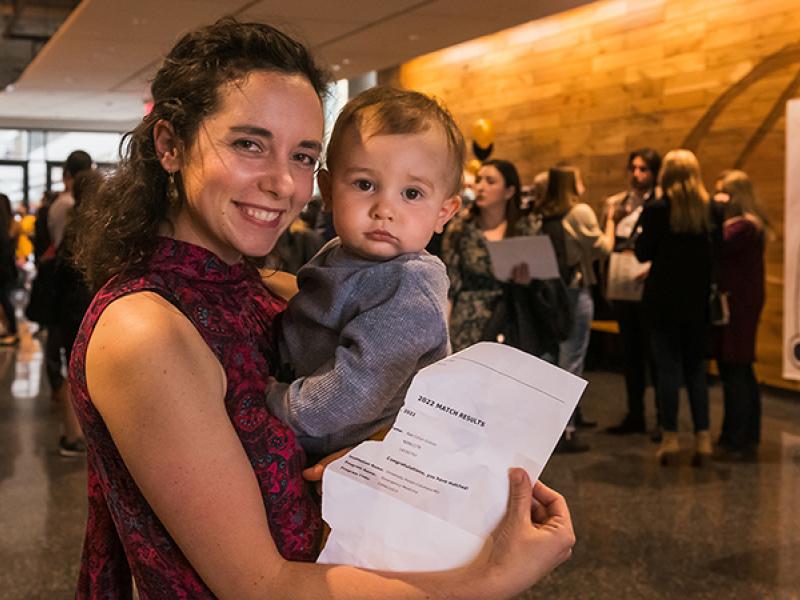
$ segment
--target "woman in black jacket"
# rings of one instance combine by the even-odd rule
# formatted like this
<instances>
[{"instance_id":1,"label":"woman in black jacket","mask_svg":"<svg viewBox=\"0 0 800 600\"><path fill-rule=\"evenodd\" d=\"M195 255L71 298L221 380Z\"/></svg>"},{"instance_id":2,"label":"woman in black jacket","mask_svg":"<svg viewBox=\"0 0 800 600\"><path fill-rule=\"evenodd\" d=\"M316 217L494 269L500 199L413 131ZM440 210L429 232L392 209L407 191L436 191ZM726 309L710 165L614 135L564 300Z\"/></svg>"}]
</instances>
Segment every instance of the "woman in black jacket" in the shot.
<instances>
[{"instance_id":1,"label":"woman in black jacket","mask_svg":"<svg viewBox=\"0 0 800 600\"><path fill-rule=\"evenodd\" d=\"M641 261L652 261L652 267L644 287L643 303L651 328L651 341L657 375L657 395L661 403L664 434L657 455L662 464L674 463L679 451L677 432L678 396L682 380L687 388L696 438L693 465L707 464L712 452L709 430L709 405L705 369L705 355L708 327L708 308L712 262L713 229L709 205L709 196L702 182L697 158L690 150L674 150L665 156L659 180L663 196L644 208L640 221L641 233L635 244L636 257Z\"/></svg>"}]
</instances>

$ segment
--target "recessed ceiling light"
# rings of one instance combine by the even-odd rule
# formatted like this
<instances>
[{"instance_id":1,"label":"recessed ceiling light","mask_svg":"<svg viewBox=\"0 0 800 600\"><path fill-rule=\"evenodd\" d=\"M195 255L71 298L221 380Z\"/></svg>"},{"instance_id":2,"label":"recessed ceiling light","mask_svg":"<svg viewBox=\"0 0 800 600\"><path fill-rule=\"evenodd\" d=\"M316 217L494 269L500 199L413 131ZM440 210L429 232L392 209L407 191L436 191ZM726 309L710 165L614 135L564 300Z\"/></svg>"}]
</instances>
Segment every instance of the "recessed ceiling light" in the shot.
<instances>
[{"instance_id":1,"label":"recessed ceiling light","mask_svg":"<svg viewBox=\"0 0 800 600\"><path fill-rule=\"evenodd\" d=\"M345 58L341 61L343 65L349 65L351 61L350 60L349 58Z\"/></svg>"},{"instance_id":2,"label":"recessed ceiling light","mask_svg":"<svg viewBox=\"0 0 800 600\"><path fill-rule=\"evenodd\" d=\"M341 70L341 66L338 64L333 64L331 67L332 71L337 72Z\"/></svg>"},{"instance_id":3,"label":"recessed ceiling light","mask_svg":"<svg viewBox=\"0 0 800 600\"><path fill-rule=\"evenodd\" d=\"M416 41L420 39L420 35L416 34L412 34L408 35L408 40L411 41Z\"/></svg>"}]
</instances>

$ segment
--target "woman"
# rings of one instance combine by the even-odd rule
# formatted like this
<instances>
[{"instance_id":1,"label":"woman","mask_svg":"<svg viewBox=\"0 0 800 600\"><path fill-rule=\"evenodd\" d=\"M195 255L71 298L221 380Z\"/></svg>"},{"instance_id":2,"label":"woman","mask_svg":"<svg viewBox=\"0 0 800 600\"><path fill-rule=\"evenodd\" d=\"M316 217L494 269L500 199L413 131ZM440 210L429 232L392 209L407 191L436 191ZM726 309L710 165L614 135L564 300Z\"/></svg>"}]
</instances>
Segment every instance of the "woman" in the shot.
<instances>
[{"instance_id":1,"label":"woman","mask_svg":"<svg viewBox=\"0 0 800 600\"><path fill-rule=\"evenodd\" d=\"M103 181L102 175L96 169L87 169L75 175L72 185L72 194L76 203L68 210L63 238L56 251L52 275L53 297L58 302L53 308L53 321L49 323L50 331L58 331L57 339L59 343L58 353L61 361L68 361L84 315L92 300L92 295L79 271L74 267L72 258L80 232L76 229L81 221L77 217L86 199L96 193ZM83 434L77 421L71 401L69 382L63 381L60 387L53 391L61 400L63 434L59 437L58 452L62 457L83 457L86 452Z\"/></svg>"},{"instance_id":2,"label":"woman","mask_svg":"<svg viewBox=\"0 0 800 600\"><path fill-rule=\"evenodd\" d=\"M538 226L532 216L521 211L521 189L519 175L513 164L505 160L495 159L483 163L476 176L475 183L476 198L471 207L453 220L446 230L443 242L443 260L447 267L451 284L449 293L451 301L450 334L454 351L458 351L487 338L487 328L502 296L504 283L494 277L487 245L488 241L498 241L508 237L530 235L538 233ZM513 282L525 286L531 281L525 265L515 267ZM541 345L543 358L554 360L557 349L556 341L545 341Z\"/></svg>"},{"instance_id":3,"label":"woman","mask_svg":"<svg viewBox=\"0 0 800 600\"><path fill-rule=\"evenodd\" d=\"M11 300L11 294L17 283L16 250L16 244L19 227L14 218L9 197L5 194L0 194L0 303L5 317L6 331L4 335L0 336L0 346L7 346L19 344L17 322L14 307Z\"/></svg>"},{"instance_id":4,"label":"woman","mask_svg":"<svg viewBox=\"0 0 800 600\"><path fill-rule=\"evenodd\" d=\"M543 529L529 522L530 493L524 473L513 469L510 508L485 555L458 571L423 574L384 574L347 567L305 564L316 557L320 526L319 509L300 476L304 456L291 431L266 411L263 400L274 320L285 305L264 289L253 267L242 257L266 255L310 197L323 133L322 97L328 81L302 46L266 25L224 21L184 36L168 55L152 84L153 110L130 135L125 160L80 217L95 227L84 227L76 257L92 284L105 284L96 295L75 342L71 363L74 401L88 447L89 515L78 597L129 597L132 573L141 598L335 598L510 597L534 582L568 554L573 538L564 500L544 487L533 489L538 518L549 517Z\"/></svg>"},{"instance_id":5,"label":"woman","mask_svg":"<svg viewBox=\"0 0 800 600\"><path fill-rule=\"evenodd\" d=\"M560 343L558 364L562 368L578 376L582 374L590 337L594 306L590 287L596 283L593 262L610 254L614 243L614 217L610 214L601 230L592 207L579 201L580 178L577 169L570 167L558 167L549 170L546 192L537 209L542 218L542 228L551 238L558 260L562 278L569 289L569 299L573 316L573 322L567 339ZM583 420L578 407L566 430L557 450L564 452L575 452L588 450L588 446L578 440L575 433L576 423Z\"/></svg>"},{"instance_id":6,"label":"woman","mask_svg":"<svg viewBox=\"0 0 800 600\"><path fill-rule=\"evenodd\" d=\"M625 416L619 424L606 428L607 432L614 435L626 435L646 432L644 398L647 385L648 373L651 381L655 382L655 372L648 327L641 300L612 300L611 302L619 327L628 410ZM661 165L661 155L652 148L645 147L633 151L628 155L627 170L629 177L629 188L606 199L604 209L605 216L612 212L615 223L615 238L614 253L632 253L635 242L639 217L644 206L656 198L656 185ZM656 423L651 439L660 443L661 435L658 414L658 399L655 397Z\"/></svg>"},{"instance_id":7,"label":"woman","mask_svg":"<svg viewBox=\"0 0 800 600\"><path fill-rule=\"evenodd\" d=\"M640 261L652 261L651 269L644 288L643 299L646 315L651 325L651 340L656 369L657 396L661 405L663 436L656 456L662 465L673 463L678 455L677 421L679 389L683 380L688 392L695 432L695 446L692 462L696 465L706 464L711 455L708 392L706 382L704 355L706 349L713 239L708 194L702 182L697 158L690 150L673 150L665 156L659 178L662 197L645 206L640 219L641 233L635 242L635 254Z\"/></svg>"},{"instance_id":8,"label":"woman","mask_svg":"<svg viewBox=\"0 0 800 600\"><path fill-rule=\"evenodd\" d=\"M720 192L714 198L723 211L722 242L719 264L719 284L721 291L728 293L730 317L727 325L715 328L714 353L723 385L725 410L722 431L719 441L719 458L725 460L752 460L756 458L760 437L761 404L759 388L753 370L758 324L764 301L764 256L767 222L759 207L752 184L747 174L739 170L730 170L721 177Z\"/></svg>"}]
</instances>

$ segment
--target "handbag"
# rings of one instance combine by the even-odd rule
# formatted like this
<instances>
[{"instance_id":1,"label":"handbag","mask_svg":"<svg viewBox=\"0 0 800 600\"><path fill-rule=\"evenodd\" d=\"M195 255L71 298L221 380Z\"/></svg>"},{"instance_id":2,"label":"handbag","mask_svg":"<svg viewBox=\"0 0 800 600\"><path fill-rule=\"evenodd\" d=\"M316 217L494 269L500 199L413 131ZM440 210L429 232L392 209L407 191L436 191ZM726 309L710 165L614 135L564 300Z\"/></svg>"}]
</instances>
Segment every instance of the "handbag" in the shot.
<instances>
[{"instance_id":1,"label":"handbag","mask_svg":"<svg viewBox=\"0 0 800 600\"><path fill-rule=\"evenodd\" d=\"M489 319L483 329L481 339L506 344L536 356L555 352L559 342L567 338L572 324L572 308L569 302L566 286L560 278L544 280L533 279L529 285L503 283L502 292Z\"/></svg>"}]
</instances>

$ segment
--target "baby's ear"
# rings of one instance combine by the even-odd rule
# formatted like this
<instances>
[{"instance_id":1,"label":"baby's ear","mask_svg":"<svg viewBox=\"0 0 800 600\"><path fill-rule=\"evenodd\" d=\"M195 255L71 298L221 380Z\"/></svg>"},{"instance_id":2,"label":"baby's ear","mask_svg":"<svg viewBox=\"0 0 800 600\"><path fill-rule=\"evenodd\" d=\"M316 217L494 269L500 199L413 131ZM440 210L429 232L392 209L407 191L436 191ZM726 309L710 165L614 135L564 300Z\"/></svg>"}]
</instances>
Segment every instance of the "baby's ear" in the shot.
<instances>
[{"instance_id":1,"label":"baby's ear","mask_svg":"<svg viewBox=\"0 0 800 600\"><path fill-rule=\"evenodd\" d=\"M332 190L331 173L326 169L319 169L317 176L317 181L323 203L323 207L326 212L331 212L332 208L331 195Z\"/></svg>"},{"instance_id":2,"label":"baby's ear","mask_svg":"<svg viewBox=\"0 0 800 600\"><path fill-rule=\"evenodd\" d=\"M446 199L443 203L436 221L434 229L435 233L442 233L446 224L455 214L460 208L462 203L460 195L456 194Z\"/></svg>"}]
</instances>

